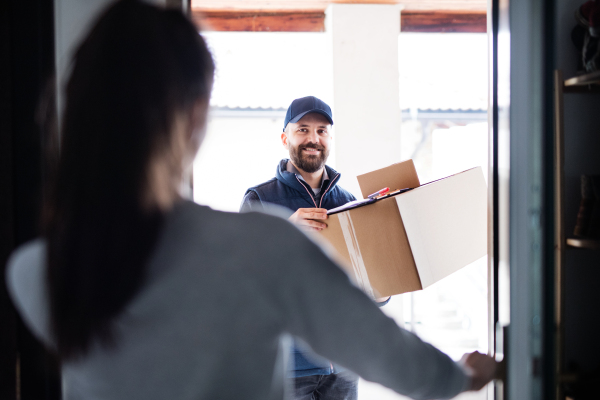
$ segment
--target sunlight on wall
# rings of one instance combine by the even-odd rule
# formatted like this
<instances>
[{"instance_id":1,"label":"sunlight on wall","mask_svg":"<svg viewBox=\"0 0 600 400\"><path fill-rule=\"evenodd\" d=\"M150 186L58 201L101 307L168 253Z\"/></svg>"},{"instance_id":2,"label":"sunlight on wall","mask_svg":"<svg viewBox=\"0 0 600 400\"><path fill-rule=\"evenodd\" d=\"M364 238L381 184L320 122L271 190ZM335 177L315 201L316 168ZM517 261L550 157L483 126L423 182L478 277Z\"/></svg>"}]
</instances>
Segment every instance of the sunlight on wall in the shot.
<instances>
[{"instance_id":1,"label":"sunlight on wall","mask_svg":"<svg viewBox=\"0 0 600 400\"><path fill-rule=\"evenodd\" d=\"M217 67L211 105L224 107L257 108L287 108L293 99L311 95L316 96L331 105L333 98L332 74L333 70L330 44L327 40L327 36L323 33L257 32L208 32L203 34L216 62Z\"/></svg>"},{"instance_id":2,"label":"sunlight on wall","mask_svg":"<svg viewBox=\"0 0 600 400\"><path fill-rule=\"evenodd\" d=\"M445 129L437 129L433 131L432 138L433 145L432 170L432 180L439 179L446 176L457 173L476 166L481 166L487 183L488 176L488 138L487 131L488 127L487 123L477 123L464 126L458 126Z\"/></svg>"},{"instance_id":3,"label":"sunlight on wall","mask_svg":"<svg viewBox=\"0 0 600 400\"><path fill-rule=\"evenodd\" d=\"M238 211L246 189L266 181L274 177L278 161L287 156L287 151L283 148L280 138L283 122L283 118L214 118L210 123L206 139L194 163L194 198L196 202L210 206L215 209L226 211Z\"/></svg>"}]
</instances>

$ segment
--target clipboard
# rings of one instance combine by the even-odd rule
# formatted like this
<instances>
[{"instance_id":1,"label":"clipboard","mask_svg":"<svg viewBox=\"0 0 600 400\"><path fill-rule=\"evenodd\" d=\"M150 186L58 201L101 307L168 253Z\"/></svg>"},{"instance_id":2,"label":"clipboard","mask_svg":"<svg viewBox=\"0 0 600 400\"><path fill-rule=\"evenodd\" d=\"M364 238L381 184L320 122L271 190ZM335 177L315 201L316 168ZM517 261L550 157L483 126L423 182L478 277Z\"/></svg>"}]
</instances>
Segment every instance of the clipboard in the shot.
<instances>
[{"instance_id":1,"label":"clipboard","mask_svg":"<svg viewBox=\"0 0 600 400\"><path fill-rule=\"evenodd\" d=\"M345 204L341 206L331 209L327 211L327 215L331 215L346 211L365 206L384 199L395 196L399 194L404 193L413 189L414 188L406 188L402 189L389 192L382 196L374 198L370 198L359 200L352 201Z\"/></svg>"}]
</instances>

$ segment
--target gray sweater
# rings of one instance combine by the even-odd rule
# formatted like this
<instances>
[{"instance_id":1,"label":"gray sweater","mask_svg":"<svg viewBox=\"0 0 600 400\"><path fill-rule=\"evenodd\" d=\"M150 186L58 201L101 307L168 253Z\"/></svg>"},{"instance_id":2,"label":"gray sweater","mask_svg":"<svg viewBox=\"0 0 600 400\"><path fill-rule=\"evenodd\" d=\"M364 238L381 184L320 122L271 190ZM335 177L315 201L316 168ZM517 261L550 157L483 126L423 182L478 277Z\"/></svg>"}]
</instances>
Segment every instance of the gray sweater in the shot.
<instances>
[{"instance_id":1,"label":"gray sweater","mask_svg":"<svg viewBox=\"0 0 600 400\"><path fill-rule=\"evenodd\" d=\"M189 202L182 202L167 217L165 227L151 260L145 285L114 323L118 347L108 350L97 344L82 359L63 363L63 390L65 399L281 399L284 395L284 366L290 334L303 339L316 352L354 371L367 380L378 382L400 393L417 399L450 398L468 387L468 379L460 367L444 354L398 326L381 312L365 294L351 284L347 276L331 260L323 249L286 221L273 216L256 213L239 214L218 212ZM32 331L52 348L45 277L45 242L40 239L20 247L11 257L7 271L9 291L18 310Z\"/></svg>"}]
</instances>

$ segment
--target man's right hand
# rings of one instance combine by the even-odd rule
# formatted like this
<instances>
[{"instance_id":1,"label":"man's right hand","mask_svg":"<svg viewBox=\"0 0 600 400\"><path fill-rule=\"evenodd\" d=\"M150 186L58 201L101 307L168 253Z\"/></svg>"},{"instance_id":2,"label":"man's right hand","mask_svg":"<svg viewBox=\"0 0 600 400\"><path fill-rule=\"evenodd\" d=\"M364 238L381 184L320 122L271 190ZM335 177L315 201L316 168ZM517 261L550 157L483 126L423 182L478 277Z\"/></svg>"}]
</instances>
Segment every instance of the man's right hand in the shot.
<instances>
[{"instance_id":1,"label":"man's right hand","mask_svg":"<svg viewBox=\"0 0 600 400\"><path fill-rule=\"evenodd\" d=\"M300 208L288 219L300 228L308 230L313 230L320 231L327 227L327 224L315 220L326 220L328 216L326 209L318 208Z\"/></svg>"}]
</instances>

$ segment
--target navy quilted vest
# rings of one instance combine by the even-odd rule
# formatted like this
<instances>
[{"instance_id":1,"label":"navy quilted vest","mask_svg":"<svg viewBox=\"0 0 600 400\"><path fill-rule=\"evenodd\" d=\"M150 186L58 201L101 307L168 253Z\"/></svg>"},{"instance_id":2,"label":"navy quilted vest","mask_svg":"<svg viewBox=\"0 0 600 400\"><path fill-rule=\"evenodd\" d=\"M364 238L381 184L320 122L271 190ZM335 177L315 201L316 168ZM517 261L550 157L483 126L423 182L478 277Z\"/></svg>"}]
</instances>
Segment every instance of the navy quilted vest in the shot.
<instances>
[{"instance_id":1,"label":"navy quilted vest","mask_svg":"<svg viewBox=\"0 0 600 400\"><path fill-rule=\"evenodd\" d=\"M282 159L278 165L275 178L247 190L246 194L251 191L255 192L258 196L261 202L274 204L285 207L294 212L300 208L320 208L331 209L342 205L356 199L353 195L337 185L340 179L340 174L326 165L327 174L330 180L324 182L321 192L321 197L320 201L316 202L312 191L307 184L294 174L286 170L288 159Z\"/></svg>"}]
</instances>

